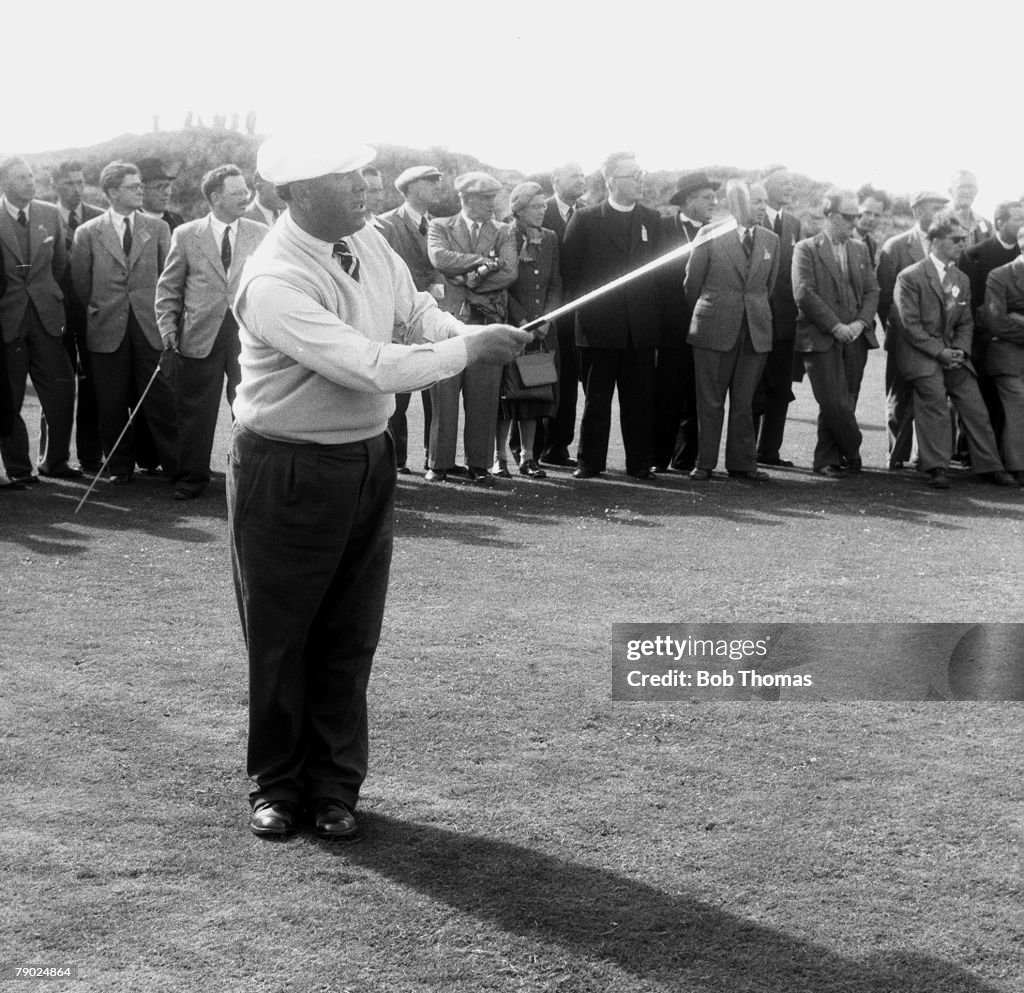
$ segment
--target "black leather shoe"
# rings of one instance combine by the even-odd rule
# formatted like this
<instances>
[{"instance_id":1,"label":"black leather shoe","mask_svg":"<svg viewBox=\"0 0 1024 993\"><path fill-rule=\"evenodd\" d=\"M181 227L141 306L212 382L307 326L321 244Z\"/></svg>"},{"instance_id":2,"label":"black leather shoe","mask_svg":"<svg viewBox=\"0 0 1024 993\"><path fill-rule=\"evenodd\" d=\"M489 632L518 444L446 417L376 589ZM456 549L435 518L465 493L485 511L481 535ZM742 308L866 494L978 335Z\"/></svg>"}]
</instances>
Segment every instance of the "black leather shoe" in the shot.
<instances>
[{"instance_id":1,"label":"black leather shoe","mask_svg":"<svg viewBox=\"0 0 1024 993\"><path fill-rule=\"evenodd\" d=\"M79 479L83 477L84 473L80 470L69 465L65 464L52 470L39 469L39 475L46 478L65 479Z\"/></svg>"},{"instance_id":2,"label":"black leather shoe","mask_svg":"<svg viewBox=\"0 0 1024 993\"><path fill-rule=\"evenodd\" d=\"M18 476L10 476L11 482L21 484L23 487L28 486L39 485L40 483L39 477L35 475L29 474L30 475Z\"/></svg>"},{"instance_id":3,"label":"black leather shoe","mask_svg":"<svg viewBox=\"0 0 1024 993\"><path fill-rule=\"evenodd\" d=\"M813 469L814 474L835 478L841 477L845 475L843 468L837 465L825 465Z\"/></svg>"},{"instance_id":4,"label":"black leather shoe","mask_svg":"<svg viewBox=\"0 0 1024 993\"><path fill-rule=\"evenodd\" d=\"M1001 470L990 472L983 474L983 478L990 483L1002 487L1018 487L1019 483L1010 473Z\"/></svg>"},{"instance_id":5,"label":"black leather shoe","mask_svg":"<svg viewBox=\"0 0 1024 993\"><path fill-rule=\"evenodd\" d=\"M600 477L601 471L589 469L583 467L577 467L572 474L573 478L580 479L588 479Z\"/></svg>"},{"instance_id":6,"label":"black leather shoe","mask_svg":"<svg viewBox=\"0 0 1024 993\"><path fill-rule=\"evenodd\" d=\"M6 482L0 482L0 490L21 491L25 490L27 487L21 482L14 480L10 480Z\"/></svg>"},{"instance_id":7,"label":"black leather shoe","mask_svg":"<svg viewBox=\"0 0 1024 993\"><path fill-rule=\"evenodd\" d=\"M297 827L296 805L290 801L286 800L272 800L259 802L255 805L250 820L250 828L253 834L262 837L283 837L294 832Z\"/></svg>"},{"instance_id":8,"label":"black leather shoe","mask_svg":"<svg viewBox=\"0 0 1024 993\"><path fill-rule=\"evenodd\" d=\"M130 484L132 481L132 475L129 473L113 474L109 478L110 484L118 486L124 486Z\"/></svg>"},{"instance_id":9,"label":"black leather shoe","mask_svg":"<svg viewBox=\"0 0 1024 993\"><path fill-rule=\"evenodd\" d=\"M931 487L937 489L949 489L949 480L945 470L941 468L931 469L929 473L930 478L928 484Z\"/></svg>"},{"instance_id":10,"label":"black leather shoe","mask_svg":"<svg viewBox=\"0 0 1024 993\"><path fill-rule=\"evenodd\" d=\"M468 466L468 477L471 481L481 483L487 485L492 485L496 481L494 475L487 469L483 467Z\"/></svg>"},{"instance_id":11,"label":"black leather shoe","mask_svg":"<svg viewBox=\"0 0 1024 993\"><path fill-rule=\"evenodd\" d=\"M339 801L327 798L319 800L315 805L314 826L314 832L318 837L330 840L341 839L351 837L358 832L358 826L354 814L349 808Z\"/></svg>"},{"instance_id":12,"label":"black leather shoe","mask_svg":"<svg viewBox=\"0 0 1024 993\"><path fill-rule=\"evenodd\" d=\"M689 473L688 475L691 480L698 481L710 481L713 476L712 470L698 467L694 467Z\"/></svg>"},{"instance_id":13,"label":"black leather shoe","mask_svg":"<svg viewBox=\"0 0 1024 993\"><path fill-rule=\"evenodd\" d=\"M200 496L200 491L194 490L188 487L179 487L174 491L173 498L176 501L190 501Z\"/></svg>"},{"instance_id":14,"label":"black leather shoe","mask_svg":"<svg viewBox=\"0 0 1024 993\"><path fill-rule=\"evenodd\" d=\"M649 469L646 469L635 472L627 472L627 476L628 476L639 481L652 482L657 482L657 478L654 472Z\"/></svg>"},{"instance_id":15,"label":"black leather shoe","mask_svg":"<svg viewBox=\"0 0 1024 993\"><path fill-rule=\"evenodd\" d=\"M408 475L412 473L408 466L404 465L396 467L396 473L399 475Z\"/></svg>"},{"instance_id":16,"label":"black leather shoe","mask_svg":"<svg viewBox=\"0 0 1024 993\"><path fill-rule=\"evenodd\" d=\"M771 458L763 458L758 455L757 460L758 464L776 467L781 467L790 468L794 467L794 463L789 460L783 459L779 457Z\"/></svg>"},{"instance_id":17,"label":"black leather shoe","mask_svg":"<svg viewBox=\"0 0 1024 993\"><path fill-rule=\"evenodd\" d=\"M728 470L728 477L751 482L767 482L771 478L769 474L760 470Z\"/></svg>"},{"instance_id":18,"label":"black leather shoe","mask_svg":"<svg viewBox=\"0 0 1024 993\"><path fill-rule=\"evenodd\" d=\"M563 467L576 467L576 460L570 457L567 451L554 451L550 452L542 453L540 461L547 464Z\"/></svg>"}]
</instances>

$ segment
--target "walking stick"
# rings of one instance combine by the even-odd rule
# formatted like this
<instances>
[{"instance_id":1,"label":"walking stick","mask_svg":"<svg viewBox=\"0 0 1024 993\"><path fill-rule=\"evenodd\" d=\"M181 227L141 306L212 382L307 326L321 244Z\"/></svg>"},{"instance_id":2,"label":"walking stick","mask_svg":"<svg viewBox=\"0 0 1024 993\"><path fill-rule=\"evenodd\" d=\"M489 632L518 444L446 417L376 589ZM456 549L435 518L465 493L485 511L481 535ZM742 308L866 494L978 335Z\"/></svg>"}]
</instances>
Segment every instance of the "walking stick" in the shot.
<instances>
[{"instance_id":1,"label":"walking stick","mask_svg":"<svg viewBox=\"0 0 1024 993\"><path fill-rule=\"evenodd\" d=\"M145 398L154 382L161 371L159 360L154 370L134 409L130 410L126 423L117 440L106 457L87 490L77 505L73 513L77 514L86 501L102 475L118 446L131 426L133 419L140 409Z\"/></svg>"}]
</instances>

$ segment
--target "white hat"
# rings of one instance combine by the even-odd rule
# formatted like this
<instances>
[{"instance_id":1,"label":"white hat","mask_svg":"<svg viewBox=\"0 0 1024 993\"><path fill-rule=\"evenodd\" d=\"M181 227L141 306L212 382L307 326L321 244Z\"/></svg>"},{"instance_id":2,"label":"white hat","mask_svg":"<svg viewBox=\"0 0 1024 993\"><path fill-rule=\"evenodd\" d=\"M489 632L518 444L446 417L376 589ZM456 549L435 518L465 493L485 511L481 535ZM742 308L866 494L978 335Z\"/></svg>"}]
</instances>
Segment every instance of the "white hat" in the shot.
<instances>
[{"instance_id":1,"label":"white hat","mask_svg":"<svg viewBox=\"0 0 1024 993\"><path fill-rule=\"evenodd\" d=\"M257 151L257 170L261 177L278 186L331 174L352 172L370 163L376 157L376 150L368 145L347 142L321 134L306 132L293 135L275 134L265 140Z\"/></svg>"}]
</instances>

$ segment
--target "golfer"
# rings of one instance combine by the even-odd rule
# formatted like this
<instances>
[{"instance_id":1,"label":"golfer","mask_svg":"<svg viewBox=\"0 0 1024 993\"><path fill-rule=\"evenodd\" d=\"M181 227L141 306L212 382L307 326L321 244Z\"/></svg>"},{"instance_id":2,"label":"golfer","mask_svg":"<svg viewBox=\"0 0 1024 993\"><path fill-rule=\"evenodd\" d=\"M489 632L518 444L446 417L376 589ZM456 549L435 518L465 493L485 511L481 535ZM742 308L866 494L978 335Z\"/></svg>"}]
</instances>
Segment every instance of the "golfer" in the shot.
<instances>
[{"instance_id":1,"label":"golfer","mask_svg":"<svg viewBox=\"0 0 1024 993\"><path fill-rule=\"evenodd\" d=\"M328 136L271 137L259 148L257 166L288 207L245 266L235 304L241 343L241 371L229 460L228 495L235 588L249 660L248 773L252 781L250 829L258 836L285 836L298 828L307 814L318 837L344 838L358 831L353 813L367 768L368 744L366 689L382 622L392 548L396 470L394 448L387 426L397 392L415 391L452 376L473 362L508 363L532 340L531 334L503 324L469 328L437 308L434 298L415 289L407 266L376 230L364 227L366 184L358 171L375 157L372 147L339 144ZM397 328L405 343L391 343Z\"/></svg>"}]
</instances>

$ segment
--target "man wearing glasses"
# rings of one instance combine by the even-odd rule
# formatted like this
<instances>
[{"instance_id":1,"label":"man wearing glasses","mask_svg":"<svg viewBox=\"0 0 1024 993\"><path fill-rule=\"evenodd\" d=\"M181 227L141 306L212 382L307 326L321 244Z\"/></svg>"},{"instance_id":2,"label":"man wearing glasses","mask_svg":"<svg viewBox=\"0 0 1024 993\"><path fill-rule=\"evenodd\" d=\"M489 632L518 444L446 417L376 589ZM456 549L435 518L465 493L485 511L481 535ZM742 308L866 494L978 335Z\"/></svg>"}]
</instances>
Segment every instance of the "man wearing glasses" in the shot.
<instances>
[{"instance_id":1,"label":"man wearing glasses","mask_svg":"<svg viewBox=\"0 0 1024 993\"><path fill-rule=\"evenodd\" d=\"M627 475L642 480L652 480L652 435L655 352L660 332L660 294L656 277L636 280L576 312L575 341L578 351L579 373L585 395L574 478L587 479L599 476L606 468L613 395L618 388L621 430L625 449ZM601 168L608 188L608 201L575 212L567 225L561 259L563 281L571 300L651 261L661 252L661 227L659 214L641 204L644 176L631 152L611 155Z\"/></svg>"},{"instance_id":2,"label":"man wearing glasses","mask_svg":"<svg viewBox=\"0 0 1024 993\"><path fill-rule=\"evenodd\" d=\"M962 255L969 233L950 211L936 214L927 228L928 256L898 274L893 302L899 317L895 356L899 372L912 387L921 470L930 475L929 486L940 489L948 488L947 468L953 452L947 397L955 404L966 433L974 472L998 486L1017 486L1017 481L1004 469L970 356L973 336L969 281L954 265Z\"/></svg>"},{"instance_id":3,"label":"man wearing glasses","mask_svg":"<svg viewBox=\"0 0 1024 993\"><path fill-rule=\"evenodd\" d=\"M838 476L861 471L861 435L856 418L856 403L869 349L879 348L873 325L880 292L866 245L852 238L858 216L858 199L851 193L833 190L823 199L824 231L797 244L793 257L793 292L798 309L795 346L803 361L819 411L813 470L819 475Z\"/></svg>"}]
</instances>

